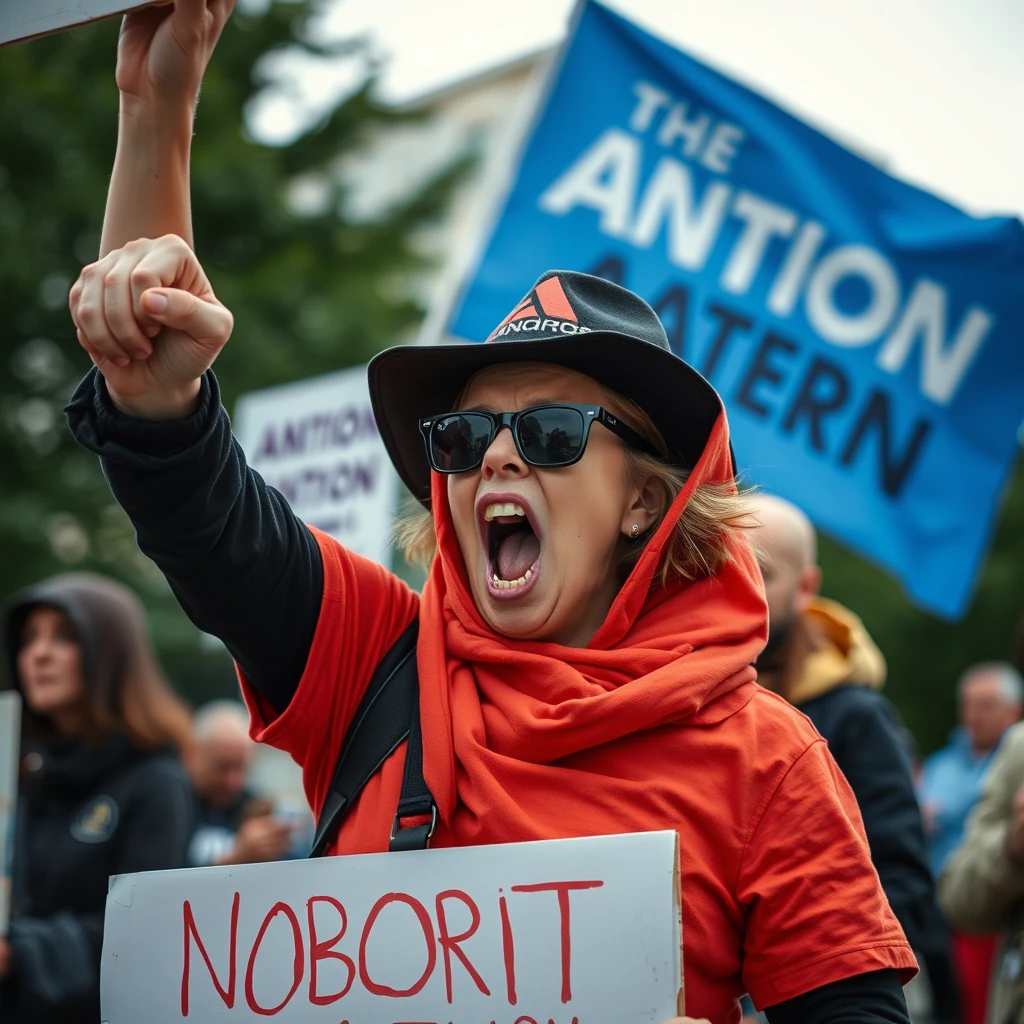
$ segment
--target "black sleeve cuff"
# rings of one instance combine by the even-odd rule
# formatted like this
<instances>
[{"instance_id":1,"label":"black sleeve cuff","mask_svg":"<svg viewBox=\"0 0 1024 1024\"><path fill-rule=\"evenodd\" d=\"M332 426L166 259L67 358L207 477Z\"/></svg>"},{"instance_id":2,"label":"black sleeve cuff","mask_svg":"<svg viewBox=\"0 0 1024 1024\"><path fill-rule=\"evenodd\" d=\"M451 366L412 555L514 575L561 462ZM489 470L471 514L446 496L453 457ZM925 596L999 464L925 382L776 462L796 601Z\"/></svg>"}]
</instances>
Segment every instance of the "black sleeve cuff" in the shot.
<instances>
[{"instance_id":1,"label":"black sleeve cuff","mask_svg":"<svg viewBox=\"0 0 1024 1024\"><path fill-rule=\"evenodd\" d=\"M72 433L79 444L106 460L141 467L152 464L155 459L166 465L184 462L196 456L210 435L219 416L226 416L220 401L219 385L212 371L207 371L202 378L198 406L190 416L179 420L157 421L136 418L120 412L110 399L103 376L94 367L85 376L65 408L65 414Z\"/></svg>"}]
</instances>

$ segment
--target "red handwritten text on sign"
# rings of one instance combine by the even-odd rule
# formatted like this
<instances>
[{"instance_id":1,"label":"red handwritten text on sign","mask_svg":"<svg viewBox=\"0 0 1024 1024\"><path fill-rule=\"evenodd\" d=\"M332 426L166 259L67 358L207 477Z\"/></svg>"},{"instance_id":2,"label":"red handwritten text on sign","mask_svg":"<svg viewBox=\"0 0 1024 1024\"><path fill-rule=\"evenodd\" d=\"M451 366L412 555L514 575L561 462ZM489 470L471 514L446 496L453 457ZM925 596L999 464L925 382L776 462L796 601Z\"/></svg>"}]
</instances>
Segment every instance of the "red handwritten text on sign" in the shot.
<instances>
[{"instance_id":1,"label":"red handwritten text on sign","mask_svg":"<svg viewBox=\"0 0 1024 1024\"><path fill-rule=\"evenodd\" d=\"M438 968L443 969L447 1002L453 1004L453 979L456 968L464 972L478 991L487 997L500 983L509 1006L516 1006L515 937L509 909L509 900L537 899L553 893L558 903L559 932L551 941L551 954L558 957L562 1004L572 1000L572 957L571 894L603 887L603 880L556 881L511 887L512 898L499 893L497 900L501 924L501 960L504 978L487 980L464 946L479 932L481 908L468 893L454 888L438 893L433 902L433 917L422 901L405 892L382 894L365 917L356 939L344 904L332 895L313 895L299 911L281 900L269 908L248 948L243 986L247 1007L260 1016L274 1016L286 1008L299 990L309 961L307 1000L311 1005L326 1006L345 998L356 982L371 995L402 999L420 994ZM181 1017L188 1017L193 978L193 946L197 950L216 993L228 1010L235 1007L238 972L238 925L241 897L236 891L231 904L227 949L210 951L204 943L189 899L182 904L183 951L180 1005ZM403 986L388 985L376 979L370 949L372 936L384 912L396 913L400 907L408 918L403 927L423 934L423 957L419 975L408 978ZM256 998L254 979L258 971L260 950L269 929L280 919L289 926L294 954L291 985L276 1004L264 1007ZM339 965L345 981L332 991L320 991L319 966L327 960ZM449 915L457 904L469 918L468 926L453 934ZM513 1024L536 1024L533 1017L522 1016ZM348 953L337 947L347 942ZM323 919L330 914L334 919L328 924ZM219 974L214 961L223 965Z\"/></svg>"}]
</instances>

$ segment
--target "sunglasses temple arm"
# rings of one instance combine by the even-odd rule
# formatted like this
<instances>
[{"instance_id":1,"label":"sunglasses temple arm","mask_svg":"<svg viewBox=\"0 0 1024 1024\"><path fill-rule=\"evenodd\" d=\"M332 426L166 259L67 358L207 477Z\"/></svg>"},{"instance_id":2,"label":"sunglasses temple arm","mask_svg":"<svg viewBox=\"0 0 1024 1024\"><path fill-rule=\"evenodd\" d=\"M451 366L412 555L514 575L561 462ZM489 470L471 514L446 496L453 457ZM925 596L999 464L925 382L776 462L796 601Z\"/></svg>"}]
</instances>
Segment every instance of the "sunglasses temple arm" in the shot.
<instances>
[{"instance_id":1,"label":"sunglasses temple arm","mask_svg":"<svg viewBox=\"0 0 1024 1024\"><path fill-rule=\"evenodd\" d=\"M632 447L656 458L663 459L664 455L641 435L619 419L609 423L606 415L601 417L603 424L617 434Z\"/></svg>"}]
</instances>

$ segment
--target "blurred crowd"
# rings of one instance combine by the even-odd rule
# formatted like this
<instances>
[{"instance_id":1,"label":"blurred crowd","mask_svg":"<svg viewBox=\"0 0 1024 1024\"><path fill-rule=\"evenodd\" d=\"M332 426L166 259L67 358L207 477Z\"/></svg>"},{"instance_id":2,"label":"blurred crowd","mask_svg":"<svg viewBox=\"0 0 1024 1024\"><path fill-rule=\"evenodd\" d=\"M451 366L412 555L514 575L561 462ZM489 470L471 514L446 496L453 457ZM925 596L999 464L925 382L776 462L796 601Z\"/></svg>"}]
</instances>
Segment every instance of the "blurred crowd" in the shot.
<instances>
[{"instance_id":1,"label":"blurred crowd","mask_svg":"<svg viewBox=\"0 0 1024 1024\"><path fill-rule=\"evenodd\" d=\"M24 704L12 880L13 912L7 937L0 936L0 1020L13 1023L99 1020L99 964L108 876L144 870L264 862L305 856L312 836L312 813L252 787L253 745L247 709L237 701L215 701L191 712L169 686L151 646L141 603L126 587L105 578L80 573L51 578L17 596L4 612L3 633L9 675ZM1010 661L994 660L969 667L958 681L958 724L946 746L919 762L913 740L884 694L886 660L854 611L822 597L815 533L806 515L787 501L761 494L756 499L760 527L755 538L770 608L770 639L758 662L759 681L804 712L820 731L858 799L871 855L889 901L923 968L906 994L915 1022L978 1024L1024 1023L1024 724L1023 617Z\"/></svg>"}]
</instances>

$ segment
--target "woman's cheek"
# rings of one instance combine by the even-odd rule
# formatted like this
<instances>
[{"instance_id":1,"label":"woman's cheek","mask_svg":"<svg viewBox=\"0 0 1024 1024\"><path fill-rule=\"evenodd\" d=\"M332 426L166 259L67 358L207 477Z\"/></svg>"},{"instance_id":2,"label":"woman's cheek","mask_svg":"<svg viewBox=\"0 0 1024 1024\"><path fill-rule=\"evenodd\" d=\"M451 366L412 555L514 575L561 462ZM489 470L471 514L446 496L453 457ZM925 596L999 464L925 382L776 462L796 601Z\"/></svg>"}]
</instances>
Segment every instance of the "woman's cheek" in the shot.
<instances>
[{"instance_id":1,"label":"woman's cheek","mask_svg":"<svg viewBox=\"0 0 1024 1024\"><path fill-rule=\"evenodd\" d=\"M479 554L476 537L475 511L474 506L476 487L475 480L470 487L467 481L452 475L448 482L448 492L449 506L457 540L468 572L472 575L477 567L475 563Z\"/></svg>"},{"instance_id":2,"label":"woman's cheek","mask_svg":"<svg viewBox=\"0 0 1024 1024\"><path fill-rule=\"evenodd\" d=\"M66 663L66 676L68 680L68 687L72 699L76 699L84 693L84 682L82 672L82 662L80 649L76 647L69 651Z\"/></svg>"},{"instance_id":3,"label":"woman's cheek","mask_svg":"<svg viewBox=\"0 0 1024 1024\"><path fill-rule=\"evenodd\" d=\"M607 526L593 506L583 502L575 508L564 535L559 557L563 572L572 577L574 591L587 590L594 582L594 576L605 560L603 556L606 545L604 535L607 531Z\"/></svg>"}]
</instances>

